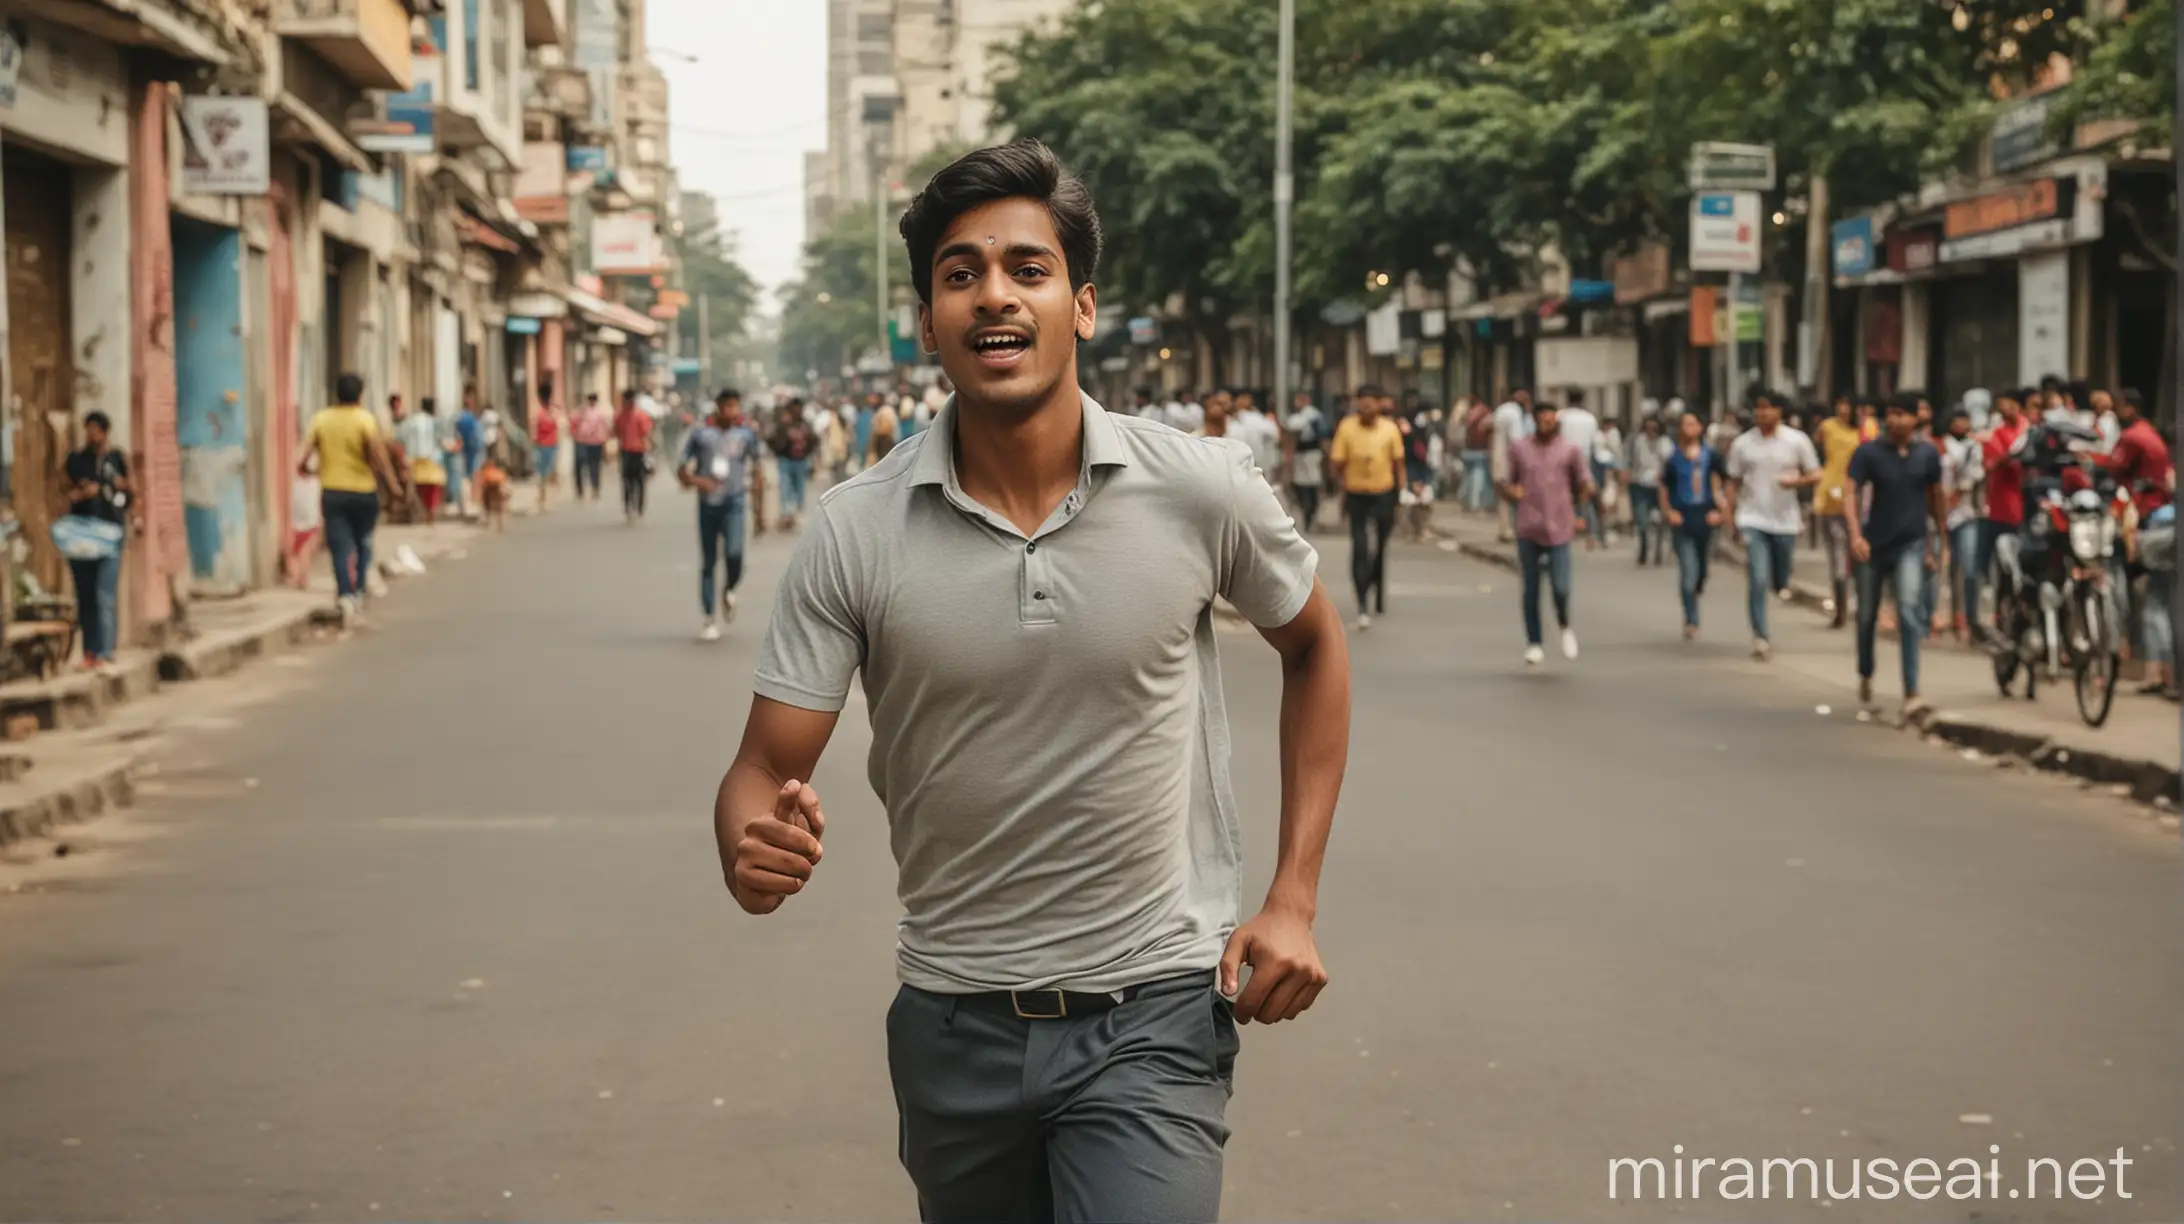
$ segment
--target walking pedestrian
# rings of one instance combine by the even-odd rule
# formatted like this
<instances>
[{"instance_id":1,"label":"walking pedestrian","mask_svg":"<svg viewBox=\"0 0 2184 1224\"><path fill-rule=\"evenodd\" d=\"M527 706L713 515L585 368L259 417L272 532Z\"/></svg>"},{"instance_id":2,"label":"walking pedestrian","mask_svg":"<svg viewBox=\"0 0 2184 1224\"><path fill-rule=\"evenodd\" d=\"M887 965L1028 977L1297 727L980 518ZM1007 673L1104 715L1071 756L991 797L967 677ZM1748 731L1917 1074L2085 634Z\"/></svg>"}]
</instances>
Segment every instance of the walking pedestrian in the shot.
<instances>
[{"instance_id":1,"label":"walking pedestrian","mask_svg":"<svg viewBox=\"0 0 2184 1224\"><path fill-rule=\"evenodd\" d=\"M321 486L321 509L336 582L337 604L344 628L353 626L359 619L373 564L373 539L380 508L378 489L382 478L391 488L401 486L389 463L374 414L362 405L364 387L362 377L346 372L336 379L335 403L315 413L309 424L298 472L309 475L315 469Z\"/></svg>"},{"instance_id":2,"label":"walking pedestrian","mask_svg":"<svg viewBox=\"0 0 2184 1224\"><path fill-rule=\"evenodd\" d=\"M1612 418L1601 422L1592 442L1589 458L1591 471L1596 489L1595 500L1596 509L1595 522L1599 546L1605 548L1610 541L1624 490L1620 487L1623 479L1625 442L1620 426Z\"/></svg>"},{"instance_id":3,"label":"walking pedestrian","mask_svg":"<svg viewBox=\"0 0 2184 1224\"><path fill-rule=\"evenodd\" d=\"M1591 503L1594 493L1586 452L1561 431L1560 411L1554 401L1543 399L1534 405L1532 434L1516 439L1509 451L1509 479L1502 485L1502 496L1514 506L1519 568L1522 576L1522 607L1527 643L1524 659L1528 666L1538 667L1544 660L1539 599L1542 567L1547 571L1565 659L1576 660L1580 646L1571 621L1570 600L1573 576L1570 545L1577 528L1578 507Z\"/></svg>"},{"instance_id":4,"label":"walking pedestrian","mask_svg":"<svg viewBox=\"0 0 2184 1224\"><path fill-rule=\"evenodd\" d=\"M1325 449L1332 432L1325 416L1312 402L1308 393L1299 392L1294 395L1294 406L1285 424L1287 450L1286 467L1291 495L1296 508L1300 529L1307 534L1314 532L1325 478Z\"/></svg>"},{"instance_id":5,"label":"walking pedestrian","mask_svg":"<svg viewBox=\"0 0 2184 1224\"><path fill-rule=\"evenodd\" d=\"M1627 443L1624 467L1628 488L1633 531L1637 538L1636 565L1662 565L1669 548L1657 525L1661 520L1660 494L1662 471L1673 445L1664 435L1662 416L1658 412L1645 416Z\"/></svg>"},{"instance_id":6,"label":"walking pedestrian","mask_svg":"<svg viewBox=\"0 0 2184 1224\"><path fill-rule=\"evenodd\" d=\"M1850 394L1836 396L1832 416L1818 426L1817 448L1822 460L1822 478L1816 489L1813 512L1819 521L1821 539L1826 552L1832 596L1830 629L1840 629L1845 625L1850 603L1850 580L1853 566L1849 548L1848 525L1841 513L1850 459L1864 439L1856 417L1856 406Z\"/></svg>"},{"instance_id":7,"label":"walking pedestrian","mask_svg":"<svg viewBox=\"0 0 2184 1224\"><path fill-rule=\"evenodd\" d=\"M721 390L712 416L686 436L675 473L680 484L697 492L699 545L701 550L700 595L703 617L699 640L709 642L720 639L722 620L733 621L744 564L746 515L752 467L760 451L759 440L743 412L740 391ZM724 581L716 587L717 566L725 559Z\"/></svg>"},{"instance_id":8,"label":"walking pedestrian","mask_svg":"<svg viewBox=\"0 0 2184 1224\"><path fill-rule=\"evenodd\" d=\"M793 398L778 411L776 427L768 444L774 455L779 479L780 526L783 531L794 531L802 514L811 471L814 441L810 427L804 415L802 401Z\"/></svg>"},{"instance_id":9,"label":"walking pedestrian","mask_svg":"<svg viewBox=\"0 0 2184 1224\"><path fill-rule=\"evenodd\" d=\"M597 393L587 393L584 407L571 425L571 436L575 449L575 498L582 500L588 487L593 502L600 500L605 446L613 432L612 418L601 404Z\"/></svg>"},{"instance_id":10,"label":"walking pedestrian","mask_svg":"<svg viewBox=\"0 0 2184 1224\"><path fill-rule=\"evenodd\" d=\"M1593 491L1579 508L1581 525L1586 532L1587 552L1593 551L1605 544L1604 530L1601 522L1597 498L1600 487L1592 473L1593 448L1600 428L1599 420L1593 412L1584 407L1580 392L1570 391L1568 404L1558 407L1556 415L1561 436L1571 444L1586 463L1588 475L1587 484Z\"/></svg>"},{"instance_id":11,"label":"walking pedestrian","mask_svg":"<svg viewBox=\"0 0 2184 1224\"><path fill-rule=\"evenodd\" d=\"M1662 514L1668 526L1679 569L1679 591L1682 605L1684 641L1696 639L1701 621L1701 601L1709 574L1713 532L1724 520L1719 507L1724 503L1721 466L1713 449L1704 442L1705 427L1697 412L1686 410L1677 419L1677 439L1664 464L1659 497Z\"/></svg>"},{"instance_id":12,"label":"walking pedestrian","mask_svg":"<svg viewBox=\"0 0 2184 1224\"><path fill-rule=\"evenodd\" d=\"M1981 518L1979 490L1985 476L1981 444L1971 433L1972 420L1968 411L1957 407L1943 419L1943 432L1940 439L1950 568L1947 576L1954 600L1953 635L1961 641L1967 638L1978 606L1981 576L1976 568ZM1937 593L1929 621L1940 633L1938 583L1931 588Z\"/></svg>"},{"instance_id":13,"label":"walking pedestrian","mask_svg":"<svg viewBox=\"0 0 2184 1224\"><path fill-rule=\"evenodd\" d=\"M1887 400L1884 437L1861 445L1851 461L1843 516L1849 524L1853 556L1858 564L1857 646L1861 704L1871 705L1882 586L1892 588L1897 612L1905 714L1921 709L1919 690L1919 646L1925 630L1925 587L1931 574L1946 573L1946 516L1940 455L1918 432L1916 396L1900 393Z\"/></svg>"},{"instance_id":14,"label":"walking pedestrian","mask_svg":"<svg viewBox=\"0 0 2184 1224\"><path fill-rule=\"evenodd\" d=\"M2174 502L2174 466L2168 444L2145 416L2143 399L2138 391L2127 388L2113 404L2116 440L2112 449L2097 460L2114 473L2119 487L2132 498L2141 534L2156 513ZM2147 573L2146 597L2141 601L2136 644L2147 670L2139 692L2150 695L2175 693L2173 631L2170 616L2169 572L2150 569L2142 548L2139 556L2120 576L2118 596L2128 596L2132 571Z\"/></svg>"},{"instance_id":15,"label":"walking pedestrian","mask_svg":"<svg viewBox=\"0 0 2184 1224\"><path fill-rule=\"evenodd\" d=\"M1466 511L1475 514L1488 510L1495 500L1490 477L1490 462L1493 450L1494 414L1492 407L1482 398L1470 402L1463 415L1462 457L1463 473L1461 503Z\"/></svg>"},{"instance_id":16,"label":"walking pedestrian","mask_svg":"<svg viewBox=\"0 0 2184 1224\"><path fill-rule=\"evenodd\" d=\"M476 387L467 384L462 393L461 407L453 422L454 432L460 446L453 459L460 475L459 481L451 480L450 489L458 517L469 517L473 480L484 454L484 434L478 413Z\"/></svg>"},{"instance_id":17,"label":"walking pedestrian","mask_svg":"<svg viewBox=\"0 0 2184 1224\"><path fill-rule=\"evenodd\" d=\"M2026 387L2000 390L1995 395L1996 424L1980 439L1982 466L1985 474L1984 511L1978 527L1977 552L1970 566L1983 591L1998 580L1994 565L2004 537L2014 539L2020 534L2025 516L2024 470L2013 452L2028 423L2027 409L2039 393ZM1981 605L1976 603L1971 610L1970 632L1975 641L1987 639L1987 620Z\"/></svg>"},{"instance_id":18,"label":"walking pedestrian","mask_svg":"<svg viewBox=\"0 0 2184 1224\"><path fill-rule=\"evenodd\" d=\"M1529 390L1520 388L1513 391L1503 391L1502 401L1494 411L1490 465L1491 482L1497 490L1509 482L1508 454L1510 445L1519 438L1528 434L1532 427L1532 398ZM1498 541L1506 543L1514 539L1514 505L1497 495Z\"/></svg>"},{"instance_id":19,"label":"walking pedestrian","mask_svg":"<svg viewBox=\"0 0 2184 1224\"><path fill-rule=\"evenodd\" d=\"M1746 548L1748 612L1754 658L1763 662L1771 658L1768 622L1768 598L1788 592L1795 547L1804 526L1797 491L1821 482L1825 474L1809 437L1782 423L1783 399L1776 393L1764 390L1756 396L1753 428L1737 437L1730 446L1726 469L1727 508Z\"/></svg>"},{"instance_id":20,"label":"walking pedestrian","mask_svg":"<svg viewBox=\"0 0 2184 1224\"><path fill-rule=\"evenodd\" d=\"M551 384L541 388L536 415L532 427L532 438L535 451L535 475L538 482L538 510L543 512L549 504L550 490L558 486L560 443L564 429L561 410L552 397Z\"/></svg>"},{"instance_id":21,"label":"walking pedestrian","mask_svg":"<svg viewBox=\"0 0 2184 1224\"><path fill-rule=\"evenodd\" d=\"M435 524L446 490L448 475L441 422L437 419L436 402L429 396L420 401L419 411L400 417L395 426L396 439L408 461L410 481L427 525Z\"/></svg>"},{"instance_id":22,"label":"walking pedestrian","mask_svg":"<svg viewBox=\"0 0 2184 1224\"><path fill-rule=\"evenodd\" d=\"M625 389L612 426L618 449L625 521L633 525L643 518L646 507L646 492L652 468L649 450L654 421L642 408L633 389Z\"/></svg>"},{"instance_id":23,"label":"walking pedestrian","mask_svg":"<svg viewBox=\"0 0 2184 1224\"><path fill-rule=\"evenodd\" d=\"M84 667L92 670L113 664L118 646L118 590L129 508L133 500L134 484L126 456L110 447L111 420L104 412L92 411L83 419L84 446L69 454L63 467L70 491L69 516L101 526L85 526L84 536L96 535L101 545L98 556L70 556L68 563L75 591Z\"/></svg>"},{"instance_id":24,"label":"walking pedestrian","mask_svg":"<svg viewBox=\"0 0 2184 1224\"><path fill-rule=\"evenodd\" d=\"M902 219L922 334L959 389L953 405L876 469L825 499L791 564L761 656L752 713L715 811L723 866L739 904L764 914L811 886L828 822L808 779L861 672L873 731L869 773L886 806L899 866L898 994L886 1024L901 1155L924 1219L1199 1221L1217 1218L1239 1023L1291 1020L1312 1005L1327 979L1312 934L1318 877L1347 751L1348 659L1337 613L1313 577L1316 559L1237 441L1193 438L1104 411L1077 388L1077 344L1093 335L1099 226L1086 190L1033 141L971 153L933 178ZM1217 596L1240 608L1282 655L1287 719L1301 733L1284 737L1281 847L1265 907L1238 927L1242 882L1210 606Z\"/></svg>"},{"instance_id":25,"label":"walking pedestrian","mask_svg":"<svg viewBox=\"0 0 2184 1224\"><path fill-rule=\"evenodd\" d=\"M1373 613L1385 614L1386 546L1393 531L1398 499L1398 483L1403 469L1404 447L1400 428L1384 414L1391 402L1377 386L1368 385L1355 392L1355 412L1336 427L1329 456L1330 470L1344 494L1344 509L1350 525L1352 576L1357 608L1357 626L1360 631L1371 629Z\"/></svg>"},{"instance_id":26,"label":"walking pedestrian","mask_svg":"<svg viewBox=\"0 0 2184 1224\"><path fill-rule=\"evenodd\" d=\"M868 468L876 465L886 458L899 441L900 416L893 404L883 399L874 412L867 441L864 465Z\"/></svg>"}]
</instances>

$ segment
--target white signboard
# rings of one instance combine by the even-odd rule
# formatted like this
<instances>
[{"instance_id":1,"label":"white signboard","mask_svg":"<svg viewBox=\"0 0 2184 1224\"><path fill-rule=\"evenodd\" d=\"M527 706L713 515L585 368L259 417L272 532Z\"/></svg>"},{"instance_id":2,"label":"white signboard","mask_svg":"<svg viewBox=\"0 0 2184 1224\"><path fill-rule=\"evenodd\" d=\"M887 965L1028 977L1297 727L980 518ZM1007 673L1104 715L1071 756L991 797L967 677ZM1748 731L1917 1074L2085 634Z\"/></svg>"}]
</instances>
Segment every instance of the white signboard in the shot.
<instances>
[{"instance_id":1,"label":"white signboard","mask_svg":"<svg viewBox=\"0 0 2184 1224\"><path fill-rule=\"evenodd\" d=\"M1772 190L1776 184L1776 168L1773 146L1717 142L1699 142L1692 146L1688 174L1688 184L1692 190L1738 190L1761 191Z\"/></svg>"},{"instance_id":2,"label":"white signboard","mask_svg":"<svg viewBox=\"0 0 2184 1224\"><path fill-rule=\"evenodd\" d=\"M657 271L662 261L654 215L647 211L595 215L592 227L592 255L593 271L601 275L645 275Z\"/></svg>"},{"instance_id":3,"label":"white signboard","mask_svg":"<svg viewBox=\"0 0 2184 1224\"><path fill-rule=\"evenodd\" d=\"M268 103L262 98L185 96L180 99L180 126L183 138L182 161L182 184L185 194L264 195L270 191L270 153Z\"/></svg>"},{"instance_id":4,"label":"white signboard","mask_svg":"<svg viewBox=\"0 0 2184 1224\"><path fill-rule=\"evenodd\" d=\"M1695 194L1690 205L1690 270L1755 274L1761 270L1761 204L1758 192L1737 191L1729 192L1703 192Z\"/></svg>"},{"instance_id":5,"label":"white signboard","mask_svg":"<svg viewBox=\"0 0 2184 1224\"><path fill-rule=\"evenodd\" d=\"M2043 377L2069 371L2069 342L2070 255L2066 250L2023 255L2019 260L2020 288L2019 352L2020 356L2019 382L2036 386Z\"/></svg>"},{"instance_id":6,"label":"white signboard","mask_svg":"<svg viewBox=\"0 0 2184 1224\"><path fill-rule=\"evenodd\" d=\"M1638 341L1633 337L1603 337L1541 338L1535 342L1535 381L1540 388L1603 388L1636 381L1640 378Z\"/></svg>"},{"instance_id":7,"label":"white signboard","mask_svg":"<svg viewBox=\"0 0 2184 1224\"><path fill-rule=\"evenodd\" d=\"M1401 350L1401 300L1392 297L1388 302L1365 316L1367 353L1374 356L1394 356Z\"/></svg>"}]
</instances>

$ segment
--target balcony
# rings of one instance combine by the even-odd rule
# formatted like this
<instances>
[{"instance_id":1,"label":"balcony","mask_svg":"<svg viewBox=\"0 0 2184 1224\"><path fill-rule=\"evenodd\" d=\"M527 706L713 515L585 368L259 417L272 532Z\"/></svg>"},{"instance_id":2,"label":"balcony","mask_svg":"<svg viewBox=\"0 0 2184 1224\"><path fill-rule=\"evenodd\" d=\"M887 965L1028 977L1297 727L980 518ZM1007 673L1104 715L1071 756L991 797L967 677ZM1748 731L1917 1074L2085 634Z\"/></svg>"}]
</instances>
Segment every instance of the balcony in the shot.
<instances>
[{"instance_id":1,"label":"balcony","mask_svg":"<svg viewBox=\"0 0 2184 1224\"><path fill-rule=\"evenodd\" d=\"M275 28L278 34L306 45L352 85L361 89L404 91L411 89L413 68L410 32L410 13L402 0L281 0Z\"/></svg>"},{"instance_id":2,"label":"balcony","mask_svg":"<svg viewBox=\"0 0 2184 1224\"><path fill-rule=\"evenodd\" d=\"M568 31L566 12L566 0L522 0L525 45L529 47L556 46L565 42Z\"/></svg>"}]
</instances>

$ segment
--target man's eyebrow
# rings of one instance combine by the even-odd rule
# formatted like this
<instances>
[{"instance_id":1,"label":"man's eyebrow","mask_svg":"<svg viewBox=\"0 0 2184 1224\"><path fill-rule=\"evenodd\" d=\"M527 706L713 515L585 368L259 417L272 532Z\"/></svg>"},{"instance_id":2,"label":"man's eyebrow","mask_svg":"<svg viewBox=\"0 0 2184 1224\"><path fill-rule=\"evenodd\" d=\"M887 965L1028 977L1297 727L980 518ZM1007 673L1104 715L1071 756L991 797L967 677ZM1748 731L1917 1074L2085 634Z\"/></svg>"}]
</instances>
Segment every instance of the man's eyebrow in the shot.
<instances>
[{"instance_id":1,"label":"man's eyebrow","mask_svg":"<svg viewBox=\"0 0 2184 1224\"><path fill-rule=\"evenodd\" d=\"M1001 249L1010 258L1037 258L1056 259L1058 254L1049 247L1035 242L1014 242ZM936 265L955 258L977 258L984 248L968 241L959 241L942 249L933 257Z\"/></svg>"},{"instance_id":2,"label":"man's eyebrow","mask_svg":"<svg viewBox=\"0 0 2184 1224\"><path fill-rule=\"evenodd\" d=\"M949 245L938 252L934 257L935 265L957 257L975 257L979 251L979 247L967 241L963 241Z\"/></svg>"}]
</instances>

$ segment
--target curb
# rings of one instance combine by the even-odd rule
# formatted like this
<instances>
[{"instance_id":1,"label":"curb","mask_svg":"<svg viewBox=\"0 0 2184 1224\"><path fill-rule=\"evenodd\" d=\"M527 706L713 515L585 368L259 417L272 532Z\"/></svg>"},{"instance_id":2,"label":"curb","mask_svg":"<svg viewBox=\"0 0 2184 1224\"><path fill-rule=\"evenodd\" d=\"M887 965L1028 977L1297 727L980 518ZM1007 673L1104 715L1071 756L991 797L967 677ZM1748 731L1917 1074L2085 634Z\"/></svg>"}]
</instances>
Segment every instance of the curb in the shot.
<instances>
[{"instance_id":1,"label":"curb","mask_svg":"<svg viewBox=\"0 0 2184 1224\"><path fill-rule=\"evenodd\" d=\"M135 776L142 763L142 755L133 753L123 759L91 769L0 808L0 849L46 835L58 826L98 816L110 806L131 807L135 798Z\"/></svg>"},{"instance_id":2,"label":"curb","mask_svg":"<svg viewBox=\"0 0 2184 1224\"><path fill-rule=\"evenodd\" d=\"M2132 799L2149 806L2164 798L2176 803L2184 774L2163 762L2057 745L2051 738L1990 725L1959 713L1928 710L1914 717L1909 723L1888 719L1888 725L1934 735L1958 746L1972 748L1992 756L2018 759L2037 770L2074 777L2096 785L2129 786ZM1511 552L1463 541L1458 548L1463 555L1513 571L1518 566ZM1820 599L1809 588L1792 583L1794 601L1818 608Z\"/></svg>"},{"instance_id":3,"label":"curb","mask_svg":"<svg viewBox=\"0 0 2184 1224\"><path fill-rule=\"evenodd\" d=\"M181 682L213 678L233 673L251 662L279 654L307 639L316 609L306 607L282 614L254 627L207 635L162 654L158 662L158 675L163 682Z\"/></svg>"}]
</instances>

